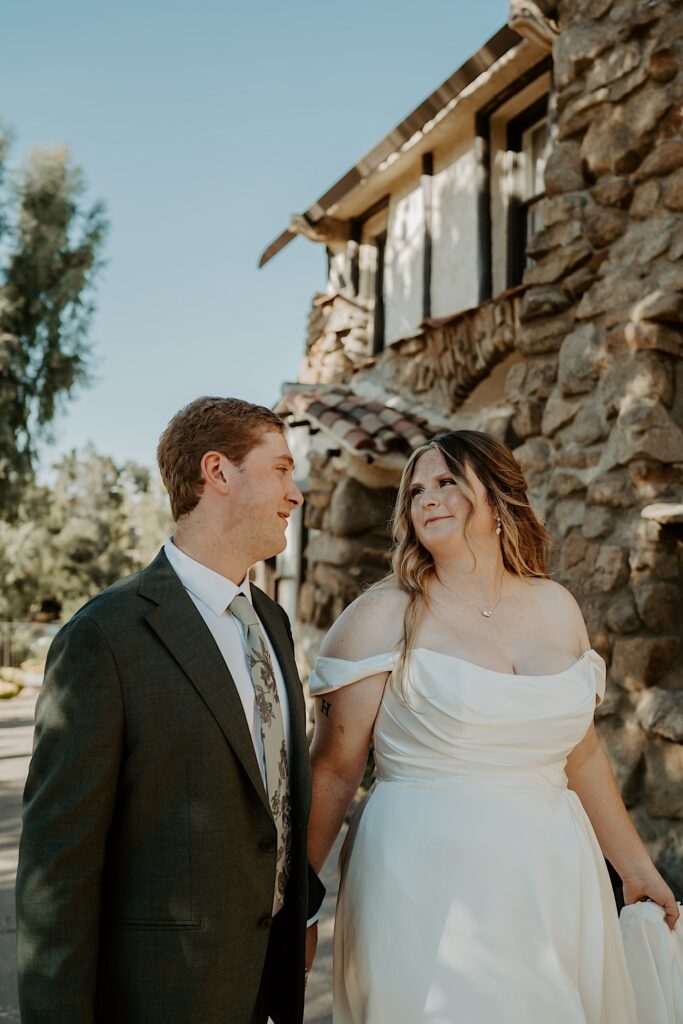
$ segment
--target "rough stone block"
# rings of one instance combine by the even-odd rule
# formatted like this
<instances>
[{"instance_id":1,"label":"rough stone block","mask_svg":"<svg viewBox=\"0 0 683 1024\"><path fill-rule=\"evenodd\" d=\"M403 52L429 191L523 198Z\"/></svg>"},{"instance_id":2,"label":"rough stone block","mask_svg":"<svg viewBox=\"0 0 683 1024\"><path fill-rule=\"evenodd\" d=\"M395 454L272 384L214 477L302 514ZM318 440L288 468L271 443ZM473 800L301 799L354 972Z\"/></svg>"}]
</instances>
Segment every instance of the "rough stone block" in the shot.
<instances>
[{"instance_id":1,"label":"rough stone block","mask_svg":"<svg viewBox=\"0 0 683 1024\"><path fill-rule=\"evenodd\" d=\"M641 625L632 596L628 593L622 593L609 606L606 616L606 624L611 631L620 634L630 634L636 632Z\"/></svg>"},{"instance_id":2,"label":"rough stone block","mask_svg":"<svg viewBox=\"0 0 683 1024\"><path fill-rule=\"evenodd\" d=\"M618 509L625 509L631 507L635 502L636 498L633 486L630 480L621 472L608 473L595 478L589 485L587 499L590 504Z\"/></svg>"},{"instance_id":3,"label":"rough stone block","mask_svg":"<svg viewBox=\"0 0 683 1024\"><path fill-rule=\"evenodd\" d=\"M591 123L582 141L581 154L592 174L597 177L604 173L627 173L634 170L651 144L657 124L672 105L671 97L658 84L650 82L630 96L625 103L613 106L601 112Z\"/></svg>"},{"instance_id":4,"label":"rough stone block","mask_svg":"<svg viewBox=\"0 0 683 1024\"><path fill-rule=\"evenodd\" d=\"M582 405L570 426L562 430L562 444L573 443L582 447L592 445L606 437L609 432L609 426L605 417L603 409L589 400L587 404Z\"/></svg>"},{"instance_id":5,"label":"rough stone block","mask_svg":"<svg viewBox=\"0 0 683 1024\"><path fill-rule=\"evenodd\" d=\"M641 57L640 48L634 43L617 45L598 58L592 66L585 80L585 88L592 91L622 78L639 66Z\"/></svg>"},{"instance_id":6,"label":"rough stone block","mask_svg":"<svg viewBox=\"0 0 683 1024\"><path fill-rule=\"evenodd\" d=\"M613 512L607 508L600 506L590 506L586 508L582 524L582 533L585 538L592 540L603 538L611 533L614 527L615 519Z\"/></svg>"},{"instance_id":7,"label":"rough stone block","mask_svg":"<svg viewBox=\"0 0 683 1024\"><path fill-rule=\"evenodd\" d=\"M538 434L540 431L542 412L542 407L540 403L533 400L525 399L520 401L511 421L512 428L519 439L523 440L527 438Z\"/></svg>"},{"instance_id":8,"label":"rough stone block","mask_svg":"<svg viewBox=\"0 0 683 1024\"><path fill-rule=\"evenodd\" d=\"M566 103L563 107L559 121L559 139L564 140L569 139L578 132L586 127L601 109L602 110L610 99L610 89L604 86L589 92L583 91L575 98Z\"/></svg>"},{"instance_id":9,"label":"rough stone block","mask_svg":"<svg viewBox=\"0 0 683 1024\"><path fill-rule=\"evenodd\" d=\"M562 311L568 307L570 303L569 297L561 287L552 285L530 288L525 294L520 313L520 319L524 323L542 316L547 317Z\"/></svg>"},{"instance_id":10,"label":"rough stone block","mask_svg":"<svg viewBox=\"0 0 683 1024\"><path fill-rule=\"evenodd\" d=\"M615 640L611 668L612 678L627 691L638 691L657 683L670 667L677 654L681 641L677 636L638 637L619 637Z\"/></svg>"},{"instance_id":11,"label":"rough stone block","mask_svg":"<svg viewBox=\"0 0 683 1024\"><path fill-rule=\"evenodd\" d=\"M586 482L584 476L578 472L570 472L564 469L555 469L550 476L549 485L549 493L553 496L561 498L580 493L586 490Z\"/></svg>"},{"instance_id":12,"label":"rough stone block","mask_svg":"<svg viewBox=\"0 0 683 1024\"><path fill-rule=\"evenodd\" d=\"M546 481L547 472L551 459L551 448L549 442L544 439L536 437L528 440L522 445L514 449L513 454L520 466L531 490L541 489Z\"/></svg>"},{"instance_id":13,"label":"rough stone block","mask_svg":"<svg viewBox=\"0 0 683 1024\"><path fill-rule=\"evenodd\" d=\"M649 629L655 632L675 631L681 624L680 590L676 584L663 582L645 582L634 587L635 600L640 617Z\"/></svg>"},{"instance_id":14,"label":"rough stone block","mask_svg":"<svg viewBox=\"0 0 683 1024\"><path fill-rule=\"evenodd\" d=\"M608 758L626 805L631 807L639 796L641 788L645 734L634 721L620 721L615 716L596 721L597 733Z\"/></svg>"},{"instance_id":15,"label":"rough stone block","mask_svg":"<svg viewBox=\"0 0 683 1024\"><path fill-rule=\"evenodd\" d=\"M664 580L676 580L679 576L679 560L676 550L671 547L666 547L658 536L650 542L644 541L631 553L630 562L632 573L639 579L649 579L654 576Z\"/></svg>"},{"instance_id":16,"label":"rough stone block","mask_svg":"<svg viewBox=\"0 0 683 1024\"><path fill-rule=\"evenodd\" d=\"M557 89L565 89L575 77L592 67L599 56L607 49L614 46L617 40L617 31L615 27L579 19L575 19L567 24L560 33L555 44L554 61L554 73Z\"/></svg>"},{"instance_id":17,"label":"rough stone block","mask_svg":"<svg viewBox=\"0 0 683 1024\"><path fill-rule=\"evenodd\" d=\"M580 499L570 497L556 502L551 514L551 527L553 535L563 538L573 529L581 526L585 512L585 503Z\"/></svg>"},{"instance_id":18,"label":"rough stone block","mask_svg":"<svg viewBox=\"0 0 683 1024\"><path fill-rule=\"evenodd\" d=\"M544 408L541 425L542 433L550 438L562 427L571 422L580 406L580 401L576 399L571 400L565 398L557 387L550 395Z\"/></svg>"},{"instance_id":19,"label":"rough stone block","mask_svg":"<svg viewBox=\"0 0 683 1024\"><path fill-rule=\"evenodd\" d=\"M574 395L592 391L598 379L598 368L604 360L605 350L601 343L598 329L595 324L591 323L578 327L564 341L559 352L558 384L563 395Z\"/></svg>"},{"instance_id":20,"label":"rough stone block","mask_svg":"<svg viewBox=\"0 0 683 1024\"><path fill-rule=\"evenodd\" d=\"M603 176L590 191L592 198L602 206L625 209L629 207L633 193L633 187L627 178L609 174Z\"/></svg>"},{"instance_id":21,"label":"rough stone block","mask_svg":"<svg viewBox=\"0 0 683 1024\"><path fill-rule=\"evenodd\" d=\"M574 324L573 319L568 316L553 316L534 320L530 323L525 323L518 336L517 347L522 354L527 356L549 353L559 350L563 340L572 331Z\"/></svg>"},{"instance_id":22,"label":"rough stone block","mask_svg":"<svg viewBox=\"0 0 683 1024\"><path fill-rule=\"evenodd\" d=\"M565 193L579 191L585 187L585 180L583 176L580 145L572 141L564 141L555 146L548 159L545 169L545 185L546 195L550 197Z\"/></svg>"},{"instance_id":23,"label":"rough stone block","mask_svg":"<svg viewBox=\"0 0 683 1024\"><path fill-rule=\"evenodd\" d=\"M683 321L683 295L676 292L666 292L661 289L655 289L634 306L632 314L632 320L647 320L661 322L671 322L678 323Z\"/></svg>"},{"instance_id":24,"label":"rough stone block","mask_svg":"<svg viewBox=\"0 0 683 1024\"><path fill-rule=\"evenodd\" d=\"M649 737L645 747L645 804L650 816L666 818L683 818L683 745L654 737Z\"/></svg>"},{"instance_id":25,"label":"rough stone block","mask_svg":"<svg viewBox=\"0 0 683 1024\"><path fill-rule=\"evenodd\" d=\"M658 181L654 180L650 180L642 183L636 188L629 212L631 217L638 220L645 220L653 213L657 206L660 198L662 189Z\"/></svg>"},{"instance_id":26,"label":"rough stone block","mask_svg":"<svg viewBox=\"0 0 683 1024\"><path fill-rule=\"evenodd\" d=\"M667 82L675 78L678 72L679 65L676 53L670 46L662 46L655 50L651 53L648 62L648 70L650 75L655 81L662 82Z\"/></svg>"},{"instance_id":27,"label":"rough stone block","mask_svg":"<svg viewBox=\"0 0 683 1024\"><path fill-rule=\"evenodd\" d=\"M538 203L539 215L545 229L550 229L557 225L563 224L567 225L567 230L577 238L580 234L580 226L585 208L588 204L588 197L582 192L560 194L552 197L546 197ZM554 244L563 244L561 239L553 239ZM574 234L575 229L574 225L579 226L579 235Z\"/></svg>"},{"instance_id":28,"label":"rough stone block","mask_svg":"<svg viewBox=\"0 0 683 1024\"><path fill-rule=\"evenodd\" d=\"M590 244L596 248L601 248L608 246L623 234L627 223L627 215L621 211L612 207L597 207L587 215L585 226L586 236Z\"/></svg>"},{"instance_id":29,"label":"rough stone block","mask_svg":"<svg viewBox=\"0 0 683 1024\"><path fill-rule=\"evenodd\" d=\"M681 463L683 450L683 433L660 402L655 400L643 400L637 401L632 399L625 403L609 438L601 463L604 470L614 465L623 465L637 458L649 458L665 463Z\"/></svg>"},{"instance_id":30,"label":"rough stone block","mask_svg":"<svg viewBox=\"0 0 683 1024\"><path fill-rule=\"evenodd\" d=\"M653 351L643 351L630 354L621 355L602 374L596 394L596 398L607 415L618 414L625 400L643 399L649 401L657 397L667 406L671 405L674 395L674 379L673 368L670 361Z\"/></svg>"},{"instance_id":31,"label":"rough stone block","mask_svg":"<svg viewBox=\"0 0 683 1024\"><path fill-rule=\"evenodd\" d=\"M392 496L385 490L371 490L349 476L342 478L333 493L330 504L329 525L332 532L339 537L353 536L381 524L388 528L392 510Z\"/></svg>"},{"instance_id":32,"label":"rough stone block","mask_svg":"<svg viewBox=\"0 0 683 1024\"><path fill-rule=\"evenodd\" d=\"M575 314L578 319L589 319L607 311L629 307L643 295L643 284L642 275L635 271L625 269L621 267L607 273L583 296Z\"/></svg>"},{"instance_id":33,"label":"rough stone block","mask_svg":"<svg viewBox=\"0 0 683 1024\"><path fill-rule=\"evenodd\" d=\"M677 330L662 323L647 321L637 321L624 324L610 331L607 341L610 346L624 342L632 352L647 350L657 351L679 356L683 356L683 335Z\"/></svg>"},{"instance_id":34,"label":"rough stone block","mask_svg":"<svg viewBox=\"0 0 683 1024\"><path fill-rule=\"evenodd\" d=\"M667 690L658 687L654 687L642 695L637 708L637 717L642 727L647 733L656 735L667 740L678 743L683 742L683 690Z\"/></svg>"},{"instance_id":35,"label":"rough stone block","mask_svg":"<svg viewBox=\"0 0 683 1024\"><path fill-rule=\"evenodd\" d=\"M524 283L530 285L541 285L554 283L560 279L590 258L592 254L592 248L584 242L576 242L569 245L560 247L545 255L524 273Z\"/></svg>"},{"instance_id":36,"label":"rough stone block","mask_svg":"<svg viewBox=\"0 0 683 1024\"><path fill-rule=\"evenodd\" d=\"M628 554L624 549L616 545L602 545L599 549L595 560L591 578L591 584L593 588L606 593L618 588L628 580L629 574Z\"/></svg>"},{"instance_id":37,"label":"rough stone block","mask_svg":"<svg viewBox=\"0 0 683 1024\"><path fill-rule=\"evenodd\" d=\"M663 205L669 209L677 211L683 211L683 166L670 175L665 185L663 196Z\"/></svg>"},{"instance_id":38,"label":"rough stone block","mask_svg":"<svg viewBox=\"0 0 683 1024\"><path fill-rule=\"evenodd\" d=\"M644 160L632 177L635 182L643 181L649 178L667 175L678 168L683 166L683 140L675 139L666 139L659 143L655 148Z\"/></svg>"}]
</instances>

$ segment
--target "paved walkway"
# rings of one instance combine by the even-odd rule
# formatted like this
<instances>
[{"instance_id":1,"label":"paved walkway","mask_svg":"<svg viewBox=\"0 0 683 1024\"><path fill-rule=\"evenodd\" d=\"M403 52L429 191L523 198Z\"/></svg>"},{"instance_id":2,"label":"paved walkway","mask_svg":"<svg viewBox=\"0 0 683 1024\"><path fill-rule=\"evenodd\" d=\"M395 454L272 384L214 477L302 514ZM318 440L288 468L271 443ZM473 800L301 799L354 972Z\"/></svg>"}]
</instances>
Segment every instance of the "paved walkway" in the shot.
<instances>
[{"instance_id":1,"label":"paved walkway","mask_svg":"<svg viewBox=\"0 0 683 1024\"><path fill-rule=\"evenodd\" d=\"M14 906L14 890L20 830L21 799L31 751L34 708L37 690L25 689L20 695L10 700L0 700L0 1023L5 1024L20 1024L16 990L16 926ZM331 984L332 920L337 889L336 874L336 859L341 840L341 836L322 875L328 890L319 927L318 956L308 984L305 1020L307 1024L331 1024Z\"/></svg>"}]
</instances>

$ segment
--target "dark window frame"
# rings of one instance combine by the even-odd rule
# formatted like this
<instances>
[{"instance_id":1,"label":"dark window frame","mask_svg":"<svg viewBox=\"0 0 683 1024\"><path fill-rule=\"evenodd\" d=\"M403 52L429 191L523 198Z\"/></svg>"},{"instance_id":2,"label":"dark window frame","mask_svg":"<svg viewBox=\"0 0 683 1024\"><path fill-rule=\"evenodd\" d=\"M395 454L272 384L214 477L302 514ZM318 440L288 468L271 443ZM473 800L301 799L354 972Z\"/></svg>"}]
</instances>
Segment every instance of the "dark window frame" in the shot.
<instances>
[{"instance_id":1,"label":"dark window frame","mask_svg":"<svg viewBox=\"0 0 683 1024\"><path fill-rule=\"evenodd\" d=\"M528 222L530 209L543 198L545 194L543 191L525 199L520 195L516 181L515 187L510 194L507 213L507 249L506 272L507 287L512 288L521 285L527 262L526 251L528 241ZM548 116L549 94L545 94L509 121L506 127L506 142L507 150L517 154L522 152L524 134Z\"/></svg>"}]
</instances>

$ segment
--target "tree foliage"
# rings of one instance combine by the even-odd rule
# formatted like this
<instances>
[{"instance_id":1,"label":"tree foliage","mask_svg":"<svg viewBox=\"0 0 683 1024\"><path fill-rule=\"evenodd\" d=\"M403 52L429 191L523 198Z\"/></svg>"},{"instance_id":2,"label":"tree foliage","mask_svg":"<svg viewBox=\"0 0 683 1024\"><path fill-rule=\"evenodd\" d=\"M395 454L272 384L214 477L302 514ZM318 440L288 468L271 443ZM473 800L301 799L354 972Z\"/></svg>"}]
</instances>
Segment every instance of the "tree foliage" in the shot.
<instances>
[{"instance_id":1,"label":"tree foliage","mask_svg":"<svg viewBox=\"0 0 683 1024\"><path fill-rule=\"evenodd\" d=\"M101 263L100 256L107 226L103 205L98 202L88 208L83 207L84 184L81 170L70 163L68 151L63 147L33 151L26 164L8 185L8 134L0 129L0 462L0 507L6 517L15 514L23 491L32 481L37 443L45 437L59 407L87 377L88 349L87 335L93 311L93 284Z\"/></svg>"},{"instance_id":2,"label":"tree foliage","mask_svg":"<svg viewBox=\"0 0 683 1024\"><path fill-rule=\"evenodd\" d=\"M49 486L32 483L27 486L13 521L0 521L0 577L5 584L0 594L0 620L18 620L55 617L66 618L89 598L120 578L143 567L155 554L171 530L171 520L167 500L160 481L146 468L131 462L119 465L90 446L81 454L72 451L54 467L54 478Z\"/></svg>"}]
</instances>

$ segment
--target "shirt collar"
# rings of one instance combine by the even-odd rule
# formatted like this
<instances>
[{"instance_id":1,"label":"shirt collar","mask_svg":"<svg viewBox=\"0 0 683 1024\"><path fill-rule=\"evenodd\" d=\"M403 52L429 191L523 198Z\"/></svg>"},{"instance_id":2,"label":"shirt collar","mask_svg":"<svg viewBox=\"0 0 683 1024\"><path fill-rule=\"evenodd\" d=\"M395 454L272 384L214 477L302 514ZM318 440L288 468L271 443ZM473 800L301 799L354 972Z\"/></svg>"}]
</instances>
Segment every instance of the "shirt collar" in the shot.
<instances>
[{"instance_id":1,"label":"shirt collar","mask_svg":"<svg viewBox=\"0 0 683 1024\"><path fill-rule=\"evenodd\" d=\"M170 563L186 590L204 604L217 616L223 613L237 594L243 594L251 603L252 599L248 574L239 586L227 578L192 558L177 547L170 536L164 546L164 551Z\"/></svg>"}]
</instances>

